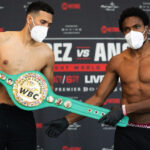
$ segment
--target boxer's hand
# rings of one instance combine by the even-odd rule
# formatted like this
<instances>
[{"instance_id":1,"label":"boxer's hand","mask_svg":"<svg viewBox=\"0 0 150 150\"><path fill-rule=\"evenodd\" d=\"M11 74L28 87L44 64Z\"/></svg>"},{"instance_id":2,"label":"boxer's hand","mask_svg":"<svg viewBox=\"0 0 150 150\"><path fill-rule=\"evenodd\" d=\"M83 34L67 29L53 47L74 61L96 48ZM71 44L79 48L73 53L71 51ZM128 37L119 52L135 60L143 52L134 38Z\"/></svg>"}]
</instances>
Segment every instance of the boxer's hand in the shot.
<instances>
[{"instance_id":1,"label":"boxer's hand","mask_svg":"<svg viewBox=\"0 0 150 150\"><path fill-rule=\"evenodd\" d=\"M105 115L100 119L99 120L98 122L100 123L104 123L108 125L115 126L117 122L118 123L124 116L123 111L121 106L117 106L113 107L109 113Z\"/></svg>"},{"instance_id":2,"label":"boxer's hand","mask_svg":"<svg viewBox=\"0 0 150 150\"><path fill-rule=\"evenodd\" d=\"M66 118L62 118L57 120L51 121L50 123L44 124L50 126L46 129L45 133L50 137L54 137L55 138L59 136L69 125L68 120L67 122Z\"/></svg>"}]
</instances>

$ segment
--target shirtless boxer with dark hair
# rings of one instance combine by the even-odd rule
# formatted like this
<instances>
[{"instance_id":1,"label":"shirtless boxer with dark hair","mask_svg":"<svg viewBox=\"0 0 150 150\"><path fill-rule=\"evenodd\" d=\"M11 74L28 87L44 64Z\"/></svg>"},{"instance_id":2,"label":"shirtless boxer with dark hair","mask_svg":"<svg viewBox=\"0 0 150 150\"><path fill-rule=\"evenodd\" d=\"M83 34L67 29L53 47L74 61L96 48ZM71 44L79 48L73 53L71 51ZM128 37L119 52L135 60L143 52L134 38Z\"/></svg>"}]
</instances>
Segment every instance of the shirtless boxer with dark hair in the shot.
<instances>
[{"instance_id":1,"label":"shirtless boxer with dark hair","mask_svg":"<svg viewBox=\"0 0 150 150\"><path fill-rule=\"evenodd\" d=\"M54 11L52 7L46 3L39 1L33 3L28 6L26 14L26 23L24 27L21 31L9 31L0 33L0 70L11 75L20 73L26 71L36 70L42 72L47 78L53 90L53 75L54 55L52 50L46 44L42 42L46 36L49 28L52 23ZM4 87L0 84L0 150L8 149L6 150L36 150L36 132L35 123L32 112L25 111L18 108L14 105Z\"/></svg>"}]
</instances>

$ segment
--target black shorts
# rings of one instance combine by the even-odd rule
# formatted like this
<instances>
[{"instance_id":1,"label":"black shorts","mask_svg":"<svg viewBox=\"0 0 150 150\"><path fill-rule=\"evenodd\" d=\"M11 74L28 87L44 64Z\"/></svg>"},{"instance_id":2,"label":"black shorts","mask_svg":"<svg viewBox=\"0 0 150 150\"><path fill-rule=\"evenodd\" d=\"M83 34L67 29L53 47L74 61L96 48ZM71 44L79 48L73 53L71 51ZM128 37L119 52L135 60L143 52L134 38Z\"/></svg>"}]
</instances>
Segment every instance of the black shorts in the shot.
<instances>
[{"instance_id":1,"label":"black shorts","mask_svg":"<svg viewBox=\"0 0 150 150\"><path fill-rule=\"evenodd\" d=\"M150 129L146 128L133 127L127 126L129 127L117 127L116 130L115 135L114 150L150 150Z\"/></svg>"},{"instance_id":2,"label":"black shorts","mask_svg":"<svg viewBox=\"0 0 150 150\"><path fill-rule=\"evenodd\" d=\"M36 130L34 118L32 112L22 110L16 107L17 106L12 106L4 104L0 104L0 150L5 150L3 149L7 148L7 150L36 150Z\"/></svg>"}]
</instances>

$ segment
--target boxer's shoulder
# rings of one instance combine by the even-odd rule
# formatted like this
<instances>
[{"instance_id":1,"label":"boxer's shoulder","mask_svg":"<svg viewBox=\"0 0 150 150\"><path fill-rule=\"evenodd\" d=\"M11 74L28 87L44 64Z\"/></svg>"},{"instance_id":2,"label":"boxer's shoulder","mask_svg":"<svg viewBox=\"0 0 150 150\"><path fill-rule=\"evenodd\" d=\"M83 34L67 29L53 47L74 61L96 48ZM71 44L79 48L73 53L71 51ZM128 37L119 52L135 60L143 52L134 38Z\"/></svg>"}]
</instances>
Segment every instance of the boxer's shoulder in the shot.
<instances>
[{"instance_id":1,"label":"boxer's shoulder","mask_svg":"<svg viewBox=\"0 0 150 150\"><path fill-rule=\"evenodd\" d=\"M116 55L111 58L111 61L119 63L117 62L119 62L124 60L126 56L127 58L129 55L129 49L127 49L125 50L120 53Z\"/></svg>"},{"instance_id":2,"label":"boxer's shoulder","mask_svg":"<svg viewBox=\"0 0 150 150\"><path fill-rule=\"evenodd\" d=\"M50 55L53 55L53 51L48 44L44 43L45 42L39 42L41 43L36 43L39 45L35 45L44 53L46 53Z\"/></svg>"},{"instance_id":3,"label":"boxer's shoulder","mask_svg":"<svg viewBox=\"0 0 150 150\"><path fill-rule=\"evenodd\" d=\"M4 32L0 32L0 42L8 41L12 36L12 32L10 31L6 31Z\"/></svg>"}]
</instances>

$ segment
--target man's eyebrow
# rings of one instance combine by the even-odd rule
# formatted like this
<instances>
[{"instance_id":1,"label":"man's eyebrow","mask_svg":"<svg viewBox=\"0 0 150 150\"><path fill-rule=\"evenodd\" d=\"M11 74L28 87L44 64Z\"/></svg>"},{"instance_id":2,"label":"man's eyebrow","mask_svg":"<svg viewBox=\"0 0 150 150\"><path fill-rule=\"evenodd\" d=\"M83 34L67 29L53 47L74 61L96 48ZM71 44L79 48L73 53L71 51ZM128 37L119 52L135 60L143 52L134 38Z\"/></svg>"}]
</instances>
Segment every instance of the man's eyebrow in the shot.
<instances>
[{"instance_id":1,"label":"man's eyebrow","mask_svg":"<svg viewBox=\"0 0 150 150\"><path fill-rule=\"evenodd\" d=\"M48 22L47 20L43 19L40 20L43 21L44 21L50 24L52 24L52 22Z\"/></svg>"},{"instance_id":2,"label":"man's eyebrow","mask_svg":"<svg viewBox=\"0 0 150 150\"><path fill-rule=\"evenodd\" d=\"M141 25L137 23L137 24L132 25L134 26L141 26Z\"/></svg>"}]
</instances>

